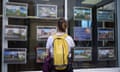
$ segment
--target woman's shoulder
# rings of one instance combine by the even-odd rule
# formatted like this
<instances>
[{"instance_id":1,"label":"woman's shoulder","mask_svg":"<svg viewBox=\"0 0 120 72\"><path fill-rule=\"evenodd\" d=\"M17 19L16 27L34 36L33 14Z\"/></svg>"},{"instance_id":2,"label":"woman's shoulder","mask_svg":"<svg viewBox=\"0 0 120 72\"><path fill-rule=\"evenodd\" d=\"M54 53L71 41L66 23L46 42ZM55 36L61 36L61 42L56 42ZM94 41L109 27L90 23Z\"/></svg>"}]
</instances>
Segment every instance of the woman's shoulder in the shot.
<instances>
[{"instance_id":1,"label":"woman's shoulder","mask_svg":"<svg viewBox=\"0 0 120 72\"><path fill-rule=\"evenodd\" d=\"M67 39L74 39L69 35L68 34Z\"/></svg>"},{"instance_id":2,"label":"woman's shoulder","mask_svg":"<svg viewBox=\"0 0 120 72\"><path fill-rule=\"evenodd\" d=\"M48 37L48 40L53 40L53 36L52 35Z\"/></svg>"}]
</instances>

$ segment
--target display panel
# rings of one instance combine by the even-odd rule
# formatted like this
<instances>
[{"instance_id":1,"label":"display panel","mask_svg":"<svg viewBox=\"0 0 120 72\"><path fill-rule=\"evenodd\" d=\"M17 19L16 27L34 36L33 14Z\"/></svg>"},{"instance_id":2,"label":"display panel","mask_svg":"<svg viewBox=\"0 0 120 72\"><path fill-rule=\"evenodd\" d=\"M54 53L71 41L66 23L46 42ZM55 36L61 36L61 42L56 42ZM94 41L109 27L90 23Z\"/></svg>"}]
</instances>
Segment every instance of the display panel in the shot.
<instances>
[{"instance_id":1,"label":"display panel","mask_svg":"<svg viewBox=\"0 0 120 72\"><path fill-rule=\"evenodd\" d=\"M37 13L36 13L38 17L43 18L57 18L57 5L51 5L41 4L37 4Z\"/></svg>"},{"instance_id":2,"label":"display panel","mask_svg":"<svg viewBox=\"0 0 120 72\"><path fill-rule=\"evenodd\" d=\"M56 34L57 29L56 31L56 26L37 26L37 39L38 41L42 39L47 39L49 36L54 34L55 32Z\"/></svg>"},{"instance_id":3,"label":"display panel","mask_svg":"<svg viewBox=\"0 0 120 72\"><path fill-rule=\"evenodd\" d=\"M26 56L27 58L26 52L27 52L26 48L7 48L5 49L4 50L4 62L8 64L25 64L26 62Z\"/></svg>"},{"instance_id":4,"label":"display panel","mask_svg":"<svg viewBox=\"0 0 120 72\"><path fill-rule=\"evenodd\" d=\"M20 40L24 41L27 40L27 26L19 25L6 25L5 28L5 39L10 40L22 41Z\"/></svg>"},{"instance_id":5,"label":"display panel","mask_svg":"<svg viewBox=\"0 0 120 72\"><path fill-rule=\"evenodd\" d=\"M114 29L112 28L98 28L98 40L114 40Z\"/></svg>"},{"instance_id":6,"label":"display panel","mask_svg":"<svg viewBox=\"0 0 120 72\"><path fill-rule=\"evenodd\" d=\"M46 56L46 49L44 48L39 47L37 48L36 49L36 62L39 63L43 63Z\"/></svg>"},{"instance_id":7,"label":"display panel","mask_svg":"<svg viewBox=\"0 0 120 72\"><path fill-rule=\"evenodd\" d=\"M27 4L23 3L19 3L9 2L6 4L6 16L13 17L26 17L28 12L27 9L27 7L28 9Z\"/></svg>"},{"instance_id":8,"label":"display panel","mask_svg":"<svg viewBox=\"0 0 120 72\"><path fill-rule=\"evenodd\" d=\"M92 51L91 47L76 47L78 48L74 48L73 53L73 60L76 61L88 61L92 60Z\"/></svg>"},{"instance_id":9,"label":"display panel","mask_svg":"<svg viewBox=\"0 0 120 72\"><path fill-rule=\"evenodd\" d=\"M74 35L74 40L79 41L87 41L92 40L91 29L92 28L86 28L78 27L74 27L74 31L73 29Z\"/></svg>"},{"instance_id":10,"label":"display panel","mask_svg":"<svg viewBox=\"0 0 120 72\"><path fill-rule=\"evenodd\" d=\"M109 22L114 21L113 11L111 10L97 10L97 21L111 21Z\"/></svg>"},{"instance_id":11,"label":"display panel","mask_svg":"<svg viewBox=\"0 0 120 72\"><path fill-rule=\"evenodd\" d=\"M99 47L98 50L98 60L114 60L115 59L115 55L114 48L112 47Z\"/></svg>"},{"instance_id":12,"label":"display panel","mask_svg":"<svg viewBox=\"0 0 120 72\"><path fill-rule=\"evenodd\" d=\"M74 7L73 11L74 15L74 20L91 20L92 18L92 12L91 8L79 7Z\"/></svg>"}]
</instances>

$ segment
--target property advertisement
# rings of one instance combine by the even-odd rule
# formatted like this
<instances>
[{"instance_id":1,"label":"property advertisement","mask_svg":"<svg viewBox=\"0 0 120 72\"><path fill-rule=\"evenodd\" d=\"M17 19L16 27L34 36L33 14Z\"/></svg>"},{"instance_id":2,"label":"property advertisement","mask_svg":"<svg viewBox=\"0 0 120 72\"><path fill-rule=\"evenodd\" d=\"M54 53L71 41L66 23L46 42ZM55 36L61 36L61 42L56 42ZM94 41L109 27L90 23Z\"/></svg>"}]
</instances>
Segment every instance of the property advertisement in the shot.
<instances>
[{"instance_id":1,"label":"property advertisement","mask_svg":"<svg viewBox=\"0 0 120 72\"><path fill-rule=\"evenodd\" d=\"M103 47L102 49L102 47L98 49L98 60L111 60L115 59L115 55L114 48L109 47L111 48L106 47L108 48Z\"/></svg>"},{"instance_id":2,"label":"property advertisement","mask_svg":"<svg viewBox=\"0 0 120 72\"><path fill-rule=\"evenodd\" d=\"M43 63L46 56L46 49L44 48L37 48L36 51L36 62L39 63Z\"/></svg>"},{"instance_id":3,"label":"property advertisement","mask_svg":"<svg viewBox=\"0 0 120 72\"><path fill-rule=\"evenodd\" d=\"M91 8L79 7L74 7L73 11L74 15L74 20L91 20L92 18L92 12Z\"/></svg>"},{"instance_id":4,"label":"property advertisement","mask_svg":"<svg viewBox=\"0 0 120 72\"><path fill-rule=\"evenodd\" d=\"M6 4L6 16L15 17L26 17L28 13L27 7L27 3L26 5L21 5L23 4L19 5L21 4L16 4L12 3L14 4Z\"/></svg>"},{"instance_id":5,"label":"property advertisement","mask_svg":"<svg viewBox=\"0 0 120 72\"><path fill-rule=\"evenodd\" d=\"M4 50L4 62L8 64L25 64L26 62L26 56L27 58L26 52L27 52L26 48L7 48L5 49Z\"/></svg>"},{"instance_id":6,"label":"property advertisement","mask_svg":"<svg viewBox=\"0 0 120 72\"><path fill-rule=\"evenodd\" d=\"M5 39L10 40L17 40L15 41L23 40L23 41L27 40L27 26L17 25L8 25L6 26L5 27Z\"/></svg>"},{"instance_id":7,"label":"property advertisement","mask_svg":"<svg viewBox=\"0 0 120 72\"><path fill-rule=\"evenodd\" d=\"M42 39L46 39L51 35L55 34L57 30L56 31L56 26L37 26L37 39L38 41Z\"/></svg>"},{"instance_id":8,"label":"property advertisement","mask_svg":"<svg viewBox=\"0 0 120 72\"><path fill-rule=\"evenodd\" d=\"M109 22L114 21L114 15L112 10L97 10L97 21L111 21Z\"/></svg>"},{"instance_id":9,"label":"property advertisement","mask_svg":"<svg viewBox=\"0 0 120 72\"><path fill-rule=\"evenodd\" d=\"M86 28L78 27L74 27L74 31L73 29L74 35L74 40L79 41L87 41L92 40L91 29L92 28Z\"/></svg>"},{"instance_id":10,"label":"property advertisement","mask_svg":"<svg viewBox=\"0 0 120 72\"><path fill-rule=\"evenodd\" d=\"M112 28L98 28L98 40L114 40L114 29Z\"/></svg>"},{"instance_id":11,"label":"property advertisement","mask_svg":"<svg viewBox=\"0 0 120 72\"><path fill-rule=\"evenodd\" d=\"M37 16L41 18L57 18L57 5L51 5L41 4L37 4Z\"/></svg>"},{"instance_id":12,"label":"property advertisement","mask_svg":"<svg viewBox=\"0 0 120 72\"><path fill-rule=\"evenodd\" d=\"M74 57L74 61L88 61L92 60L92 51L90 47L81 47L79 48L74 48L73 52L74 54L73 53Z\"/></svg>"}]
</instances>

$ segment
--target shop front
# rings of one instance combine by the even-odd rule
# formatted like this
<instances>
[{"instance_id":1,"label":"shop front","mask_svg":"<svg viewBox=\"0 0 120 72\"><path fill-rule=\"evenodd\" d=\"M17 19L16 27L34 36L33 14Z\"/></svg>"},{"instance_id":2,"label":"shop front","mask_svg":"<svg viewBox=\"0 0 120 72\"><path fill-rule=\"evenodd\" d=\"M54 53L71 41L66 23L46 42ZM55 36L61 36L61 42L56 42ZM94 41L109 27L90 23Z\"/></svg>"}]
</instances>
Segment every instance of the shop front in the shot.
<instances>
[{"instance_id":1,"label":"shop front","mask_svg":"<svg viewBox=\"0 0 120 72\"><path fill-rule=\"evenodd\" d=\"M61 17L66 19L68 23L69 27L68 26L67 32L70 36L71 35L74 40L76 46L72 49L73 62L72 64L75 72L87 72L88 70L94 72L95 70L93 69L97 68L97 70L102 72L102 71L105 67L110 72L113 67L115 71L119 71L118 67L119 67L120 63L119 58L120 60L119 53L120 49L119 48L119 34L120 28L119 23L120 16L119 12L120 2L119 0L0 0L0 32L0 44L1 48L0 53L2 65L1 63L1 72L25 72L29 71L30 72L35 71L33 72L41 71L42 69L42 65L44 62L44 53L46 48L46 43L48 36L49 36L57 31L56 27L57 21Z\"/></svg>"}]
</instances>

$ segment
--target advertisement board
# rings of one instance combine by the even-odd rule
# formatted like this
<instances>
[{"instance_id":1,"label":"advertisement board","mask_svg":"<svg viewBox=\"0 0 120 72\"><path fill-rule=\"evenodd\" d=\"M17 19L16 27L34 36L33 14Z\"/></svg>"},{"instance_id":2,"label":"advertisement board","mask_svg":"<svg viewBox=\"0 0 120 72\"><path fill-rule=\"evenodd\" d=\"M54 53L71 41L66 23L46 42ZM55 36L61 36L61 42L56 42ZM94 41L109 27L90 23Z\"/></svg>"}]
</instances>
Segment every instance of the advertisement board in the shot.
<instances>
[{"instance_id":1,"label":"advertisement board","mask_svg":"<svg viewBox=\"0 0 120 72\"><path fill-rule=\"evenodd\" d=\"M99 47L98 50L98 60L114 60L115 58L115 52L113 47Z\"/></svg>"},{"instance_id":2,"label":"advertisement board","mask_svg":"<svg viewBox=\"0 0 120 72\"><path fill-rule=\"evenodd\" d=\"M37 39L38 41L42 39L46 39L51 35L55 34L57 30L56 31L56 26L37 26Z\"/></svg>"},{"instance_id":3,"label":"advertisement board","mask_svg":"<svg viewBox=\"0 0 120 72\"><path fill-rule=\"evenodd\" d=\"M4 51L4 62L8 64L25 64L27 61L27 49L25 48L5 48Z\"/></svg>"},{"instance_id":4,"label":"advertisement board","mask_svg":"<svg viewBox=\"0 0 120 72\"><path fill-rule=\"evenodd\" d=\"M114 29L112 28L98 28L98 40L114 40Z\"/></svg>"},{"instance_id":5,"label":"advertisement board","mask_svg":"<svg viewBox=\"0 0 120 72\"><path fill-rule=\"evenodd\" d=\"M79 41L88 41L92 40L91 28L86 28L78 27L74 27L73 31L74 33L74 40Z\"/></svg>"},{"instance_id":6,"label":"advertisement board","mask_svg":"<svg viewBox=\"0 0 120 72\"><path fill-rule=\"evenodd\" d=\"M97 10L97 21L111 21L109 22L114 21L114 14L112 10Z\"/></svg>"},{"instance_id":7,"label":"advertisement board","mask_svg":"<svg viewBox=\"0 0 120 72\"><path fill-rule=\"evenodd\" d=\"M74 20L92 20L92 12L91 8L81 7L74 7L73 10L74 16Z\"/></svg>"},{"instance_id":8,"label":"advertisement board","mask_svg":"<svg viewBox=\"0 0 120 72\"><path fill-rule=\"evenodd\" d=\"M27 4L21 3L17 3L13 2L15 3L11 2L7 2L9 3L6 3L6 16L11 17L26 17L28 13L27 7L28 9Z\"/></svg>"},{"instance_id":9,"label":"advertisement board","mask_svg":"<svg viewBox=\"0 0 120 72\"><path fill-rule=\"evenodd\" d=\"M44 48L39 47L37 48L36 49L36 62L39 63L43 63L46 56L46 49Z\"/></svg>"},{"instance_id":10,"label":"advertisement board","mask_svg":"<svg viewBox=\"0 0 120 72\"><path fill-rule=\"evenodd\" d=\"M57 5L53 5L41 4L37 4L37 9L36 7L37 11L37 17L44 18L57 18Z\"/></svg>"},{"instance_id":11,"label":"advertisement board","mask_svg":"<svg viewBox=\"0 0 120 72\"><path fill-rule=\"evenodd\" d=\"M92 51L91 47L76 47L78 48L74 48L73 53L73 60L76 61L91 61L92 59Z\"/></svg>"},{"instance_id":12,"label":"advertisement board","mask_svg":"<svg viewBox=\"0 0 120 72\"><path fill-rule=\"evenodd\" d=\"M10 40L22 41L26 41L27 39L27 26L21 25L6 25L5 28L5 39Z\"/></svg>"}]
</instances>

